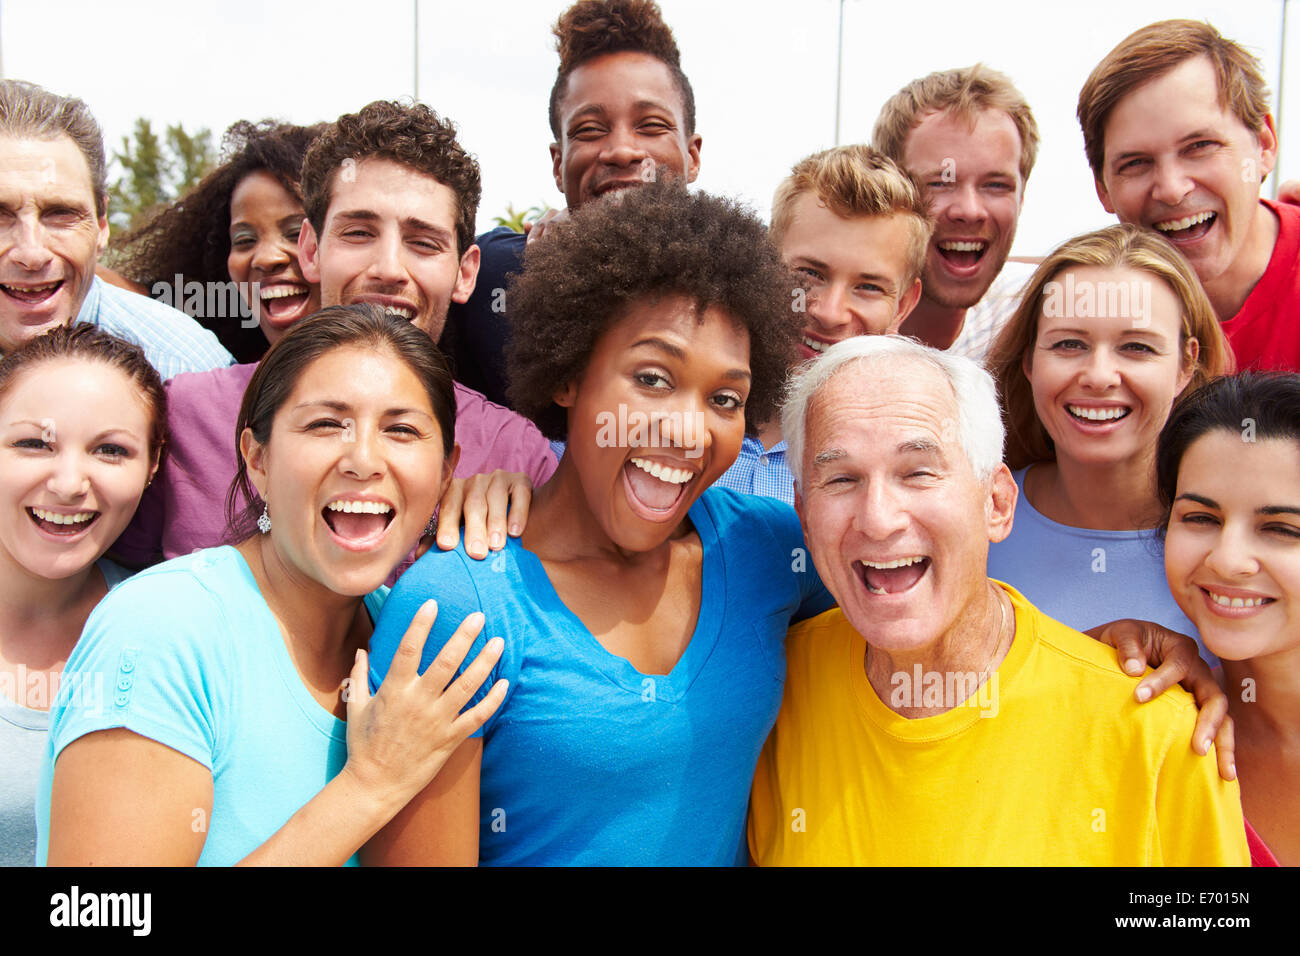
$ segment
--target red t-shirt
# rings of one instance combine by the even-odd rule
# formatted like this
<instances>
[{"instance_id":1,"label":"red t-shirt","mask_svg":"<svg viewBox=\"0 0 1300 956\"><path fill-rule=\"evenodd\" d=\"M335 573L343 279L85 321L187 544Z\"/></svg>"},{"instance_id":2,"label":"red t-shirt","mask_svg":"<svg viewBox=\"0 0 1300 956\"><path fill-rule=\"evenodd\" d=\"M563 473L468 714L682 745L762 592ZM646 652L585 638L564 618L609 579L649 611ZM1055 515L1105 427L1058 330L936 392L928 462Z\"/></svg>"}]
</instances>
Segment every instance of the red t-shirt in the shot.
<instances>
[{"instance_id":1,"label":"red t-shirt","mask_svg":"<svg viewBox=\"0 0 1300 956\"><path fill-rule=\"evenodd\" d=\"M1279 218L1279 233L1266 270L1237 314L1220 324L1235 353L1238 372L1249 369L1264 370L1300 371L1300 206L1281 204L1262 198L1263 203Z\"/></svg>"}]
</instances>

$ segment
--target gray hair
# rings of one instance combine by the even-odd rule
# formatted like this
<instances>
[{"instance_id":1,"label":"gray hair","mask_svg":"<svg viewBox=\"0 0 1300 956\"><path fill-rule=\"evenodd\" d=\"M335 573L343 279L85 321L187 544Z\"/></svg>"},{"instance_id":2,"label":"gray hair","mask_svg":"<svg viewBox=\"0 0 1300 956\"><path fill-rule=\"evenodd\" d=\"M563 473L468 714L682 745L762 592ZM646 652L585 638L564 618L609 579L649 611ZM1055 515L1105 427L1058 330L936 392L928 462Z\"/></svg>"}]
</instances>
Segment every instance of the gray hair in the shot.
<instances>
[{"instance_id":1,"label":"gray hair","mask_svg":"<svg viewBox=\"0 0 1300 956\"><path fill-rule=\"evenodd\" d=\"M95 198L97 216L102 218L106 213L107 194L105 153L101 128L83 101L77 98L56 95L35 84L19 80L0 80L0 135L23 139L54 139L62 135L68 136L83 154L88 167Z\"/></svg>"},{"instance_id":2,"label":"gray hair","mask_svg":"<svg viewBox=\"0 0 1300 956\"><path fill-rule=\"evenodd\" d=\"M782 433L787 444L787 463L797 482L801 484L807 409L814 395L845 367L854 363L896 366L905 361L926 363L944 375L952 389L957 405L956 437L979 481L987 481L1002 460L1005 433L994 381L988 372L972 360L925 346L912 339L896 335L862 335L843 340L797 370L788 384L781 414Z\"/></svg>"}]
</instances>

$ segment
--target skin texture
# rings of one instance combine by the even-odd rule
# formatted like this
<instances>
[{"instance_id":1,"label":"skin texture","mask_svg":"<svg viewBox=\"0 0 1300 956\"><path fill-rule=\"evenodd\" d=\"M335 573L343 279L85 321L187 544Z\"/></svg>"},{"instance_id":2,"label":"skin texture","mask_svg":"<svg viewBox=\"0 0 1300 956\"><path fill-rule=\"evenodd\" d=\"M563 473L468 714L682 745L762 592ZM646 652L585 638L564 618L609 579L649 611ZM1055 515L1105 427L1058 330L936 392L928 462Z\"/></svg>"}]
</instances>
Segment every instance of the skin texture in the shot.
<instances>
[{"instance_id":1,"label":"skin texture","mask_svg":"<svg viewBox=\"0 0 1300 956\"><path fill-rule=\"evenodd\" d=\"M1165 282L1138 270L1073 267L1057 275L1061 296L1046 300L1033 350L1024 357L1023 369L1032 386L1037 416L1055 443L1056 461L1031 468L1025 490L1034 507L1058 522L1084 528L1123 530L1154 526L1159 511L1154 489L1154 447L1173 403L1189 383L1197 350L1193 339L1186 351L1180 348L1181 310L1177 296ZM1070 413L1069 408L1098 410L1127 409L1129 414L1111 423L1089 423ZM1110 315L1110 291L1129 289L1129 308ZM1083 289L1097 290L1092 310L1078 296ZM1116 293L1113 304L1124 304Z\"/></svg>"},{"instance_id":2,"label":"skin texture","mask_svg":"<svg viewBox=\"0 0 1300 956\"><path fill-rule=\"evenodd\" d=\"M401 312L435 340L441 336L450 302L464 303L473 291L480 263L477 245L458 255L455 236L457 205L454 192L436 179L387 159L371 157L334 173L332 191L321 237L305 220L299 239L300 260L306 281L320 284L321 303L326 306L368 302Z\"/></svg>"},{"instance_id":3,"label":"skin texture","mask_svg":"<svg viewBox=\"0 0 1300 956\"><path fill-rule=\"evenodd\" d=\"M1260 132L1251 131L1232 113L1219 105L1214 72L1207 58L1195 57L1133 90L1116 105L1105 125L1103 168L1095 186L1103 206L1122 221L1150 228L1204 212L1215 213L1213 225L1185 234L1156 231L1175 244L1194 267L1221 321L1235 315L1266 268L1279 230L1275 216L1258 201L1261 179L1275 167L1277 142L1271 115Z\"/></svg>"},{"instance_id":4,"label":"skin texture","mask_svg":"<svg viewBox=\"0 0 1300 956\"><path fill-rule=\"evenodd\" d=\"M372 701L367 690L365 645L371 629L360 597L380 584L413 545L455 462L443 459L441 435L426 394L413 372L387 350L343 346L309 364L274 420L267 445L259 445L247 430L240 442L252 480L273 514L272 530L238 545L280 629L300 679L322 708L348 720L348 760L343 770L243 862L265 864L341 864L432 778L455 748L487 718L505 696L503 681L467 714L457 715L499 656L500 642L491 642L462 677L443 690L483 624L481 615L470 616L422 677L415 674L419 653L437 611L430 601L413 620L382 689ZM196 809L209 819L212 811L212 776L202 765L156 742L122 729L91 733L70 743L57 759L51 802L50 864L118 863L193 864L203 849L204 831L191 827ZM321 509L340 498L388 501L395 509L383 536L364 547L343 547L332 532Z\"/></svg>"},{"instance_id":5,"label":"skin texture","mask_svg":"<svg viewBox=\"0 0 1300 956\"><path fill-rule=\"evenodd\" d=\"M902 331L934 347L946 349L959 334L966 310L980 301L1001 270L1011 250L1025 189L1019 172L1021 141L1013 120L1001 111L985 110L978 114L974 128L947 111L927 114L909 134L903 150L903 166L919 180L937 223L928 248L921 301ZM953 241L982 242L985 248L977 263L968 266L946 258L939 246Z\"/></svg>"},{"instance_id":6,"label":"skin texture","mask_svg":"<svg viewBox=\"0 0 1300 956\"><path fill-rule=\"evenodd\" d=\"M1237 729L1243 808L1247 818L1283 865L1300 863L1300 736L1300 539L1300 444L1279 438L1246 443L1239 432L1212 431L1191 443L1180 462L1176 494L1165 541L1165 565L1172 593L1212 651L1222 659L1222 680ZM1222 608L1211 595L1264 603L1257 607Z\"/></svg>"},{"instance_id":7,"label":"skin texture","mask_svg":"<svg viewBox=\"0 0 1300 956\"><path fill-rule=\"evenodd\" d=\"M89 169L79 149L69 137L61 135L53 139L18 139L0 136L0 351L9 351L55 325L64 324L77 314L93 280L96 261L106 248L109 231L106 217L98 217ZM57 290L29 303L11 295L13 289L32 289L58 282Z\"/></svg>"},{"instance_id":8,"label":"skin texture","mask_svg":"<svg viewBox=\"0 0 1300 956\"><path fill-rule=\"evenodd\" d=\"M995 666L1009 648L1014 623L1003 624L1005 605L986 575L988 545L1009 535L1017 491L1008 469L1000 463L990 479L978 480L955 436L956 400L943 374L917 361L906 361L900 369L877 363L857 363L842 370L812 398L807 411L803 478L795 501L809 549L821 577L852 625L868 642L867 673L883 702L889 700L890 674L920 663L925 670L982 672ZM872 593L861 562L882 563L924 555L923 570L895 593Z\"/></svg>"},{"instance_id":9,"label":"skin texture","mask_svg":"<svg viewBox=\"0 0 1300 956\"><path fill-rule=\"evenodd\" d=\"M666 65L648 54L627 51L595 57L571 71L565 95L559 106L560 141L550 146L555 182L572 210L610 190L641 184L665 170L692 183L699 172L701 136L685 133L683 100Z\"/></svg>"},{"instance_id":10,"label":"skin texture","mask_svg":"<svg viewBox=\"0 0 1300 956\"><path fill-rule=\"evenodd\" d=\"M266 171L256 171L243 178L231 193L230 251L227 266L231 280L240 284L241 293L247 296L255 294L249 284L257 282L260 295L251 307L267 340L274 345L291 325L320 309L320 287L305 280L298 261L298 240L304 217L301 203L283 187L275 177ZM283 298L261 298L269 293L293 291L294 295Z\"/></svg>"},{"instance_id":11,"label":"skin texture","mask_svg":"<svg viewBox=\"0 0 1300 956\"><path fill-rule=\"evenodd\" d=\"M624 658L646 674L668 674L690 641L700 606L702 547L685 511L704 489L733 463L744 436L743 409L733 406L748 395L749 336L725 314L711 308L699 320L690 302L672 296L655 303L637 302L599 339L582 376L558 390L556 399L569 410L569 443L555 476L538 491L522 543L539 556L559 596L607 651ZM364 862L385 864L476 863L478 854L480 741L468 741L450 760L445 771L366 847ZM695 472L675 506L652 518L633 501L623 473L635 456ZM674 447L632 447L603 439L595 415L616 410L621 403L632 413L699 420L702 426L690 437L668 427L660 435Z\"/></svg>"},{"instance_id":12,"label":"skin texture","mask_svg":"<svg viewBox=\"0 0 1300 956\"><path fill-rule=\"evenodd\" d=\"M910 231L908 219L900 215L846 218L827 208L812 192L805 192L795 199L793 217L780 242L782 259L808 282L806 319L800 353L803 358L814 358L819 354L806 340L811 340L825 347L855 335L895 333L921 296L921 280L908 281L907 242Z\"/></svg>"}]
</instances>

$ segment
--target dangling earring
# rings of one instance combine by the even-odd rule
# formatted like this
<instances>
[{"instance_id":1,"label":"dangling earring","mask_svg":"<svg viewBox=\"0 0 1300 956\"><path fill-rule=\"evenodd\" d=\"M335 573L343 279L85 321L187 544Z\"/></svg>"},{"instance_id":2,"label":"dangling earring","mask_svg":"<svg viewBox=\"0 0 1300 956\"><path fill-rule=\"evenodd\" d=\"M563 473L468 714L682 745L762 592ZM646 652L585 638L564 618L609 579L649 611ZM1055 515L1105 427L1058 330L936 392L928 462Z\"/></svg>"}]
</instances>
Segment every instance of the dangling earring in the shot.
<instances>
[{"instance_id":1,"label":"dangling earring","mask_svg":"<svg viewBox=\"0 0 1300 956\"><path fill-rule=\"evenodd\" d=\"M435 514L431 516L424 531L424 537L432 536L436 530L436 511Z\"/></svg>"},{"instance_id":2,"label":"dangling earring","mask_svg":"<svg viewBox=\"0 0 1300 956\"><path fill-rule=\"evenodd\" d=\"M261 534L267 534L271 529L271 520L269 516L267 505L264 503L263 511L257 520L257 526Z\"/></svg>"}]
</instances>

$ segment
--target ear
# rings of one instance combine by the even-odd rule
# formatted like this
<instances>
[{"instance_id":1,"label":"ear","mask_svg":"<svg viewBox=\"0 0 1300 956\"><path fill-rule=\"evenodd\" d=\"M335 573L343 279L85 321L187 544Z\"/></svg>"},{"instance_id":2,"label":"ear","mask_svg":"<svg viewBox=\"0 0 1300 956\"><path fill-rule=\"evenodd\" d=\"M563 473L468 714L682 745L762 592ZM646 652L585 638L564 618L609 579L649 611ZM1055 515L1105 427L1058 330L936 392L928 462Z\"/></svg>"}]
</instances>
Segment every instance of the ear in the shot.
<instances>
[{"instance_id":1,"label":"ear","mask_svg":"<svg viewBox=\"0 0 1300 956\"><path fill-rule=\"evenodd\" d=\"M554 392L552 397L554 402L561 407L568 408L572 408L576 401L577 381L571 380Z\"/></svg>"},{"instance_id":2,"label":"ear","mask_svg":"<svg viewBox=\"0 0 1300 956\"><path fill-rule=\"evenodd\" d=\"M986 517L989 541L995 543L1005 540L1011 532L1018 490L1015 480L1006 464L1000 462L989 480L989 491L986 506Z\"/></svg>"},{"instance_id":3,"label":"ear","mask_svg":"<svg viewBox=\"0 0 1300 956\"><path fill-rule=\"evenodd\" d=\"M110 229L106 213L104 216L100 216L97 221L96 262L102 257L106 250L108 245Z\"/></svg>"},{"instance_id":4,"label":"ear","mask_svg":"<svg viewBox=\"0 0 1300 956\"><path fill-rule=\"evenodd\" d=\"M1104 209L1109 213L1115 215L1115 209L1113 204L1110 199L1108 191L1101 178L1096 176L1094 183L1097 195Z\"/></svg>"},{"instance_id":5,"label":"ear","mask_svg":"<svg viewBox=\"0 0 1300 956\"><path fill-rule=\"evenodd\" d=\"M309 220L304 218L298 239L298 255L300 268L307 282L319 285L321 281L321 277L318 258L319 254L318 237Z\"/></svg>"},{"instance_id":6,"label":"ear","mask_svg":"<svg viewBox=\"0 0 1300 956\"><path fill-rule=\"evenodd\" d=\"M563 166L563 151L560 143L552 143L549 147L553 165L553 177L557 188L563 196L564 190L562 170Z\"/></svg>"},{"instance_id":7,"label":"ear","mask_svg":"<svg viewBox=\"0 0 1300 956\"><path fill-rule=\"evenodd\" d=\"M256 441L250 428L246 427L241 434L239 443L241 455L245 463L248 476L259 496L265 501L268 487L265 458L265 447Z\"/></svg>"},{"instance_id":8,"label":"ear","mask_svg":"<svg viewBox=\"0 0 1300 956\"><path fill-rule=\"evenodd\" d=\"M438 491L438 500L441 501L453 477L461 456L461 445L456 442L450 455L445 456Z\"/></svg>"},{"instance_id":9,"label":"ear","mask_svg":"<svg viewBox=\"0 0 1300 956\"><path fill-rule=\"evenodd\" d=\"M467 302L475 288L481 260L481 252L479 247L475 244L469 247L461 257L457 279L451 295L451 301L461 304Z\"/></svg>"},{"instance_id":10,"label":"ear","mask_svg":"<svg viewBox=\"0 0 1300 956\"><path fill-rule=\"evenodd\" d=\"M922 280L918 277L914 281L911 287L905 291L899 300L897 313L888 330L888 334L896 334L904 321L917 305L922 293Z\"/></svg>"},{"instance_id":11,"label":"ear","mask_svg":"<svg viewBox=\"0 0 1300 956\"><path fill-rule=\"evenodd\" d=\"M700 134L696 133L691 136L687 145L688 162L685 170L687 183L693 183L699 174L700 164L700 153L702 142Z\"/></svg>"},{"instance_id":12,"label":"ear","mask_svg":"<svg viewBox=\"0 0 1300 956\"><path fill-rule=\"evenodd\" d=\"M1261 151L1261 183L1268 174L1275 168L1278 149L1278 138L1274 118L1271 113L1266 113L1263 119L1263 127L1257 135Z\"/></svg>"},{"instance_id":13,"label":"ear","mask_svg":"<svg viewBox=\"0 0 1300 956\"><path fill-rule=\"evenodd\" d=\"M1022 355L1021 366L1022 371L1027 379L1031 377L1032 373L1032 362L1033 344L1032 342Z\"/></svg>"},{"instance_id":14,"label":"ear","mask_svg":"<svg viewBox=\"0 0 1300 956\"><path fill-rule=\"evenodd\" d=\"M1185 390L1192 379L1196 368L1200 350L1198 338L1189 337L1184 347L1184 355L1177 382L1177 389L1175 397L1180 396Z\"/></svg>"}]
</instances>

